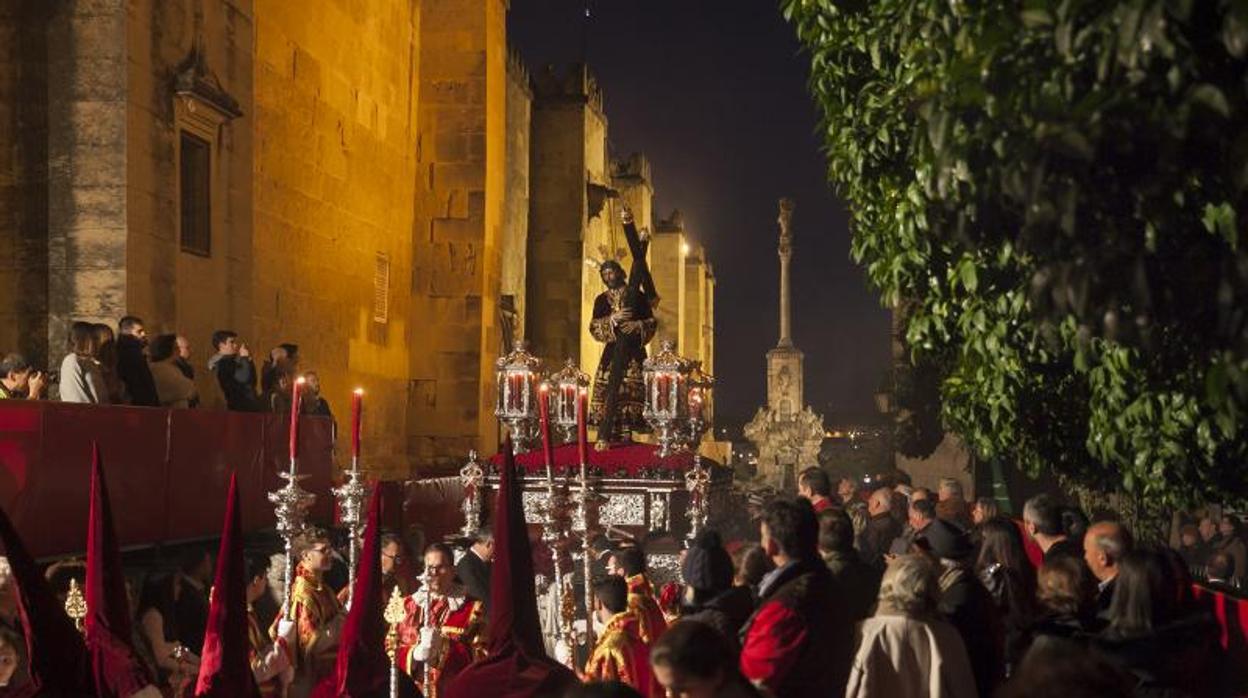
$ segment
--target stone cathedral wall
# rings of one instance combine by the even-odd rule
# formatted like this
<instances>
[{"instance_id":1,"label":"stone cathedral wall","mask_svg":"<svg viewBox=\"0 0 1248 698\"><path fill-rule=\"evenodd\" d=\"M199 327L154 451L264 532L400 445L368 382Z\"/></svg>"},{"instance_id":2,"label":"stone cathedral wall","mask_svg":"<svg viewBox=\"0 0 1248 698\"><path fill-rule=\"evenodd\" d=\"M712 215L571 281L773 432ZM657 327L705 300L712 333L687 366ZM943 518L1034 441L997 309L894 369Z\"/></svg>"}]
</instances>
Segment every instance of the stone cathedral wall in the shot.
<instances>
[{"instance_id":1,"label":"stone cathedral wall","mask_svg":"<svg viewBox=\"0 0 1248 698\"><path fill-rule=\"evenodd\" d=\"M407 475L405 430L412 323L422 319L413 312L412 253L418 164L421 4L383 0L324 0L313 4L257 0L254 130L254 229L251 318L253 348L263 351L285 340L300 345L301 370L317 370L325 393L343 426L348 418L350 391L359 385L366 391L365 463L368 468Z\"/></svg>"}]
</instances>

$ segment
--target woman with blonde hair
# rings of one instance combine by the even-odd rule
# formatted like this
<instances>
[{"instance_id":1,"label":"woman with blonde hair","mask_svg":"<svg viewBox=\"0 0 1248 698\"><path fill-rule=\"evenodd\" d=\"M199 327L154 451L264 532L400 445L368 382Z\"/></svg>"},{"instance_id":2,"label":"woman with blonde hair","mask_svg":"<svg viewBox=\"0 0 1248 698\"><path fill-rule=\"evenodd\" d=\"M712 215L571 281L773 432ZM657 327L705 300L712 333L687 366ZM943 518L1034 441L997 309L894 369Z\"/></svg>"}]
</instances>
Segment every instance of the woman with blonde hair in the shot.
<instances>
[{"instance_id":1,"label":"woman with blonde hair","mask_svg":"<svg viewBox=\"0 0 1248 698\"><path fill-rule=\"evenodd\" d=\"M959 633L954 627L941 619L937 609L940 593L935 563L922 554L899 555L888 566L882 579L875 616L863 622L861 643L854 661L845 695L849 698L972 698L977 695L975 682L967 652Z\"/></svg>"}]
</instances>

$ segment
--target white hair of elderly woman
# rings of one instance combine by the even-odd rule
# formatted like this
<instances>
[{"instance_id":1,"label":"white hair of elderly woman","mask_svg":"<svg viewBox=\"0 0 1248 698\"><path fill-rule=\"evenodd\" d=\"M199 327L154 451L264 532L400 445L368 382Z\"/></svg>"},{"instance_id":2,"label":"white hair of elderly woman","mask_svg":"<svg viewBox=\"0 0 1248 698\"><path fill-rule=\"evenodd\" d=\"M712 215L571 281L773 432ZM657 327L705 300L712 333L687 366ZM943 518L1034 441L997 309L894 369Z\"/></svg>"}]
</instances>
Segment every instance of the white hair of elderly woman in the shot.
<instances>
[{"instance_id":1,"label":"white hair of elderly woman","mask_svg":"<svg viewBox=\"0 0 1248 698\"><path fill-rule=\"evenodd\" d=\"M888 566L882 578L878 599L877 615L897 615L921 619L936 615L940 592L936 566L931 560L921 554L908 554L896 557Z\"/></svg>"}]
</instances>

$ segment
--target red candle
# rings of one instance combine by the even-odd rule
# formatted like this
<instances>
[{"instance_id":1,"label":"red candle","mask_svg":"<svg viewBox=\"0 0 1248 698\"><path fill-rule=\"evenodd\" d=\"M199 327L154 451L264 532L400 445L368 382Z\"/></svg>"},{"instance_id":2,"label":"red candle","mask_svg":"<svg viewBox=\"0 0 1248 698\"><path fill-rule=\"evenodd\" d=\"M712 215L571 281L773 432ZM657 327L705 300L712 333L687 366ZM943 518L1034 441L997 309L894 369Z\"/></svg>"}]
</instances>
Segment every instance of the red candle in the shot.
<instances>
[{"instance_id":1,"label":"red candle","mask_svg":"<svg viewBox=\"0 0 1248 698\"><path fill-rule=\"evenodd\" d=\"M298 432L299 416L301 405L301 389L305 382L304 377L298 377L292 385L291 408L291 412L289 432L289 452L292 460L297 458L298 448Z\"/></svg>"},{"instance_id":2,"label":"red candle","mask_svg":"<svg viewBox=\"0 0 1248 698\"><path fill-rule=\"evenodd\" d=\"M554 459L553 445L550 434L549 414L548 411L549 391L547 385L544 384L539 387L539 404L540 426L541 435L546 462L547 473L548 477L553 477Z\"/></svg>"},{"instance_id":3,"label":"red candle","mask_svg":"<svg viewBox=\"0 0 1248 698\"><path fill-rule=\"evenodd\" d=\"M358 460L360 454L361 432L361 419L363 390L358 388L353 391L352 400L352 422L351 429L352 451L353 460Z\"/></svg>"},{"instance_id":4,"label":"red candle","mask_svg":"<svg viewBox=\"0 0 1248 698\"><path fill-rule=\"evenodd\" d=\"M577 407L578 447L578 453L581 466L587 465L589 461L589 445L587 425L587 405L588 391L581 387L578 392Z\"/></svg>"},{"instance_id":5,"label":"red candle","mask_svg":"<svg viewBox=\"0 0 1248 698\"><path fill-rule=\"evenodd\" d=\"M696 388L690 390L689 399L689 405L690 417L694 419L701 419L702 403L701 391Z\"/></svg>"}]
</instances>

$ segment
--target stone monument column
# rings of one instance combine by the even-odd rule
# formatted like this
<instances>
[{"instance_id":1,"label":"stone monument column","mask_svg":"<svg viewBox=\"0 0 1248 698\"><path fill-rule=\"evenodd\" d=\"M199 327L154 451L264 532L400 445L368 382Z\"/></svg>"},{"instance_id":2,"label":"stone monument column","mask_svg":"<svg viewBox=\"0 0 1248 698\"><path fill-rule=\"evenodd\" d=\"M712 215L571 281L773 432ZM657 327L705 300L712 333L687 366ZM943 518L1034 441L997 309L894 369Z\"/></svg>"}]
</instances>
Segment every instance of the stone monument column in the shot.
<instances>
[{"instance_id":1,"label":"stone monument column","mask_svg":"<svg viewBox=\"0 0 1248 698\"><path fill-rule=\"evenodd\" d=\"M805 405L803 392L804 374L803 369L804 355L793 343L791 334L790 265L792 254L792 238L791 221L795 204L790 198L780 199L778 223L780 228L778 251L780 262L780 334L777 346L767 353L767 405L759 410L745 430L746 435L759 449L759 474L766 483L783 491L794 490L796 473L802 468L818 464L817 456L823 437L822 419Z\"/></svg>"},{"instance_id":2,"label":"stone monument column","mask_svg":"<svg viewBox=\"0 0 1248 698\"><path fill-rule=\"evenodd\" d=\"M790 277L789 273L792 250L791 219L795 205L792 199L782 198L779 202L779 213L778 222L780 229L778 252L780 263L780 333L778 347L785 348L793 346L790 329Z\"/></svg>"}]
</instances>

